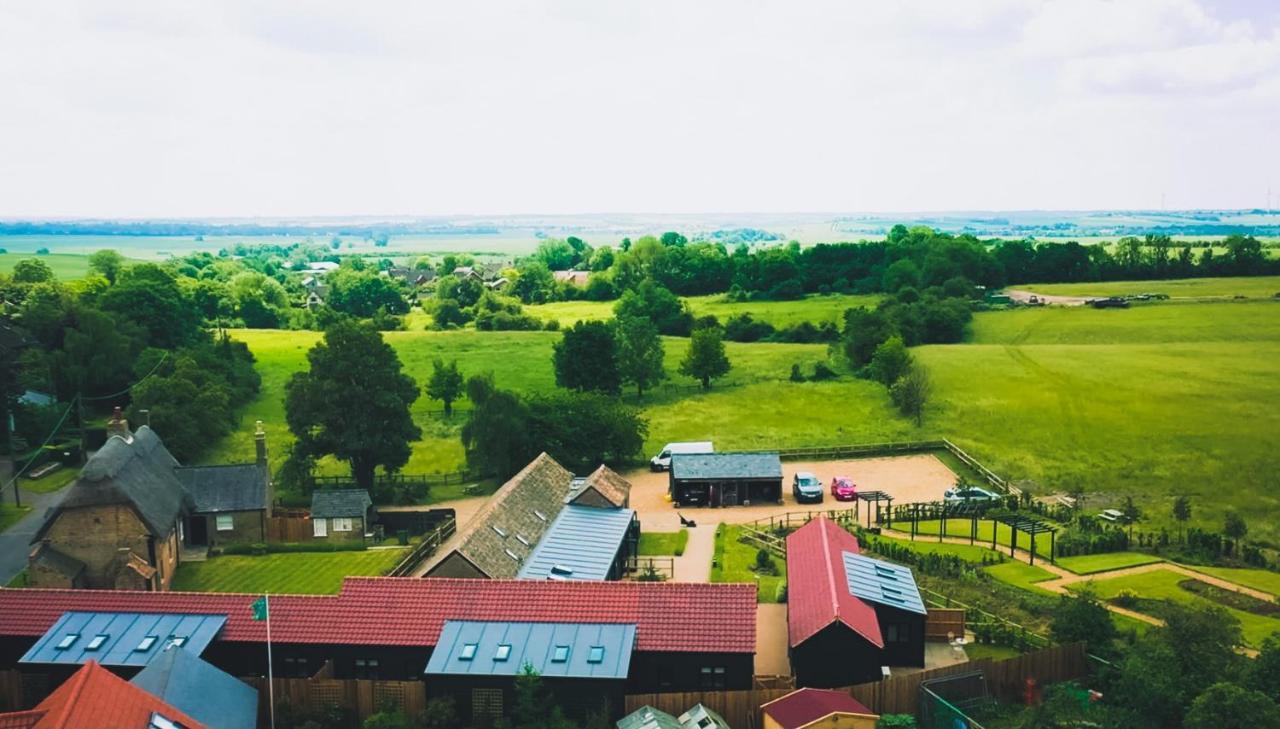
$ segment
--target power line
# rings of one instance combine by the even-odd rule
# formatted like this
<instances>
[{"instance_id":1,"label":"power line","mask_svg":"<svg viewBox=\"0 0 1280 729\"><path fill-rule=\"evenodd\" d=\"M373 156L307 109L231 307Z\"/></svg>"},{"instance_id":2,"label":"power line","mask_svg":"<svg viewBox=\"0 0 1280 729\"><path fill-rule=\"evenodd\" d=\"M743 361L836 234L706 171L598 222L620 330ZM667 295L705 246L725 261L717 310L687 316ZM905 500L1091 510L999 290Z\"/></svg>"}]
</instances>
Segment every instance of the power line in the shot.
<instances>
[{"instance_id":1,"label":"power line","mask_svg":"<svg viewBox=\"0 0 1280 729\"><path fill-rule=\"evenodd\" d=\"M144 382L155 373L168 357L169 353L165 351L160 359L153 368L149 372L136 382L121 391L109 395L88 397L78 396L83 401L95 401L112 399L128 393L133 389Z\"/></svg>"}]
</instances>

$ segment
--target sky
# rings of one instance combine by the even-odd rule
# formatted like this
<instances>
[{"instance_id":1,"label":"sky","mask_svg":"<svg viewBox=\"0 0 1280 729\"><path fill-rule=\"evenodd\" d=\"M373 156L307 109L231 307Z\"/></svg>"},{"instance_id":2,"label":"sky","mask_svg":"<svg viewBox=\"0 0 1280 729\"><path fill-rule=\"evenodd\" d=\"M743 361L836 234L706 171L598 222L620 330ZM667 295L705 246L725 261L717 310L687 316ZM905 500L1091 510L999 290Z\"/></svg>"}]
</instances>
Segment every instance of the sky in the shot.
<instances>
[{"instance_id":1,"label":"sky","mask_svg":"<svg viewBox=\"0 0 1280 729\"><path fill-rule=\"evenodd\" d=\"M778 0L604 0L443 2L44 0L0 3L0 217L209 217L642 212L646 213L1251 208L1280 204L1280 4L1271 0Z\"/></svg>"}]
</instances>

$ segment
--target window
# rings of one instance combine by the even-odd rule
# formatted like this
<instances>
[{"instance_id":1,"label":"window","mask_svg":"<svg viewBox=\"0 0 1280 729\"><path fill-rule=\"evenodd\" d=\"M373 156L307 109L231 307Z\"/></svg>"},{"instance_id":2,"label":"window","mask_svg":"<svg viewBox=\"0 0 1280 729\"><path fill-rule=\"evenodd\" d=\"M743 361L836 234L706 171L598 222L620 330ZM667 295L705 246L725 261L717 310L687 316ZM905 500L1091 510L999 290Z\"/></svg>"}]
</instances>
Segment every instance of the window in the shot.
<instances>
[{"instance_id":1,"label":"window","mask_svg":"<svg viewBox=\"0 0 1280 729\"><path fill-rule=\"evenodd\" d=\"M554 663L565 663L568 659L570 651L570 646L566 645L557 645L554 649L551 661Z\"/></svg>"},{"instance_id":2,"label":"window","mask_svg":"<svg viewBox=\"0 0 1280 729\"><path fill-rule=\"evenodd\" d=\"M234 529L234 523L233 516L229 514L221 514L216 516L216 531L229 531Z\"/></svg>"},{"instance_id":3,"label":"window","mask_svg":"<svg viewBox=\"0 0 1280 729\"><path fill-rule=\"evenodd\" d=\"M497 534L504 539L509 535L504 529L499 526L495 525L491 525L491 529Z\"/></svg>"},{"instance_id":4,"label":"window","mask_svg":"<svg viewBox=\"0 0 1280 729\"><path fill-rule=\"evenodd\" d=\"M907 624L887 624L885 634L885 641L889 643L905 643L910 641L910 626Z\"/></svg>"},{"instance_id":5,"label":"window","mask_svg":"<svg viewBox=\"0 0 1280 729\"><path fill-rule=\"evenodd\" d=\"M378 671L380 664L379 659L356 659L354 663L355 667L355 677L358 679L372 679L378 677Z\"/></svg>"},{"instance_id":6,"label":"window","mask_svg":"<svg viewBox=\"0 0 1280 729\"><path fill-rule=\"evenodd\" d=\"M699 687L706 689L723 689L725 686L725 668L722 666L704 666L700 668L699 683Z\"/></svg>"},{"instance_id":7,"label":"window","mask_svg":"<svg viewBox=\"0 0 1280 729\"><path fill-rule=\"evenodd\" d=\"M538 510L534 510L534 514L536 518L537 518L541 521L546 522L548 517L542 512Z\"/></svg>"},{"instance_id":8,"label":"window","mask_svg":"<svg viewBox=\"0 0 1280 729\"><path fill-rule=\"evenodd\" d=\"M79 637L79 634L75 633L71 633L64 636L55 647L56 650L67 650L74 644Z\"/></svg>"},{"instance_id":9,"label":"window","mask_svg":"<svg viewBox=\"0 0 1280 729\"><path fill-rule=\"evenodd\" d=\"M145 652L151 649L159 638L155 635L148 635L142 639L134 650L136 652Z\"/></svg>"},{"instance_id":10,"label":"window","mask_svg":"<svg viewBox=\"0 0 1280 729\"><path fill-rule=\"evenodd\" d=\"M152 713L149 723L148 729L183 729L183 726L177 722L167 718L158 713Z\"/></svg>"},{"instance_id":11,"label":"window","mask_svg":"<svg viewBox=\"0 0 1280 729\"><path fill-rule=\"evenodd\" d=\"M553 564L550 571L552 575L564 576L567 577L573 575L573 568L560 564Z\"/></svg>"},{"instance_id":12,"label":"window","mask_svg":"<svg viewBox=\"0 0 1280 729\"><path fill-rule=\"evenodd\" d=\"M478 647L478 643L467 643L463 645L458 657L458 660L465 661L469 661L473 659L476 653Z\"/></svg>"},{"instance_id":13,"label":"window","mask_svg":"<svg viewBox=\"0 0 1280 729\"><path fill-rule=\"evenodd\" d=\"M86 646L85 651L95 651L101 648L102 645L108 640L109 636L105 634L99 634L94 636Z\"/></svg>"},{"instance_id":14,"label":"window","mask_svg":"<svg viewBox=\"0 0 1280 729\"><path fill-rule=\"evenodd\" d=\"M587 662L594 664L602 663L605 650L603 646L590 646Z\"/></svg>"},{"instance_id":15,"label":"window","mask_svg":"<svg viewBox=\"0 0 1280 729\"><path fill-rule=\"evenodd\" d=\"M492 688L477 688L472 690L472 717L474 722L485 725L503 716L503 690Z\"/></svg>"},{"instance_id":16,"label":"window","mask_svg":"<svg viewBox=\"0 0 1280 729\"><path fill-rule=\"evenodd\" d=\"M184 645L188 638L187 636L178 636L174 635L169 638L167 645L167 647L180 647Z\"/></svg>"},{"instance_id":17,"label":"window","mask_svg":"<svg viewBox=\"0 0 1280 729\"><path fill-rule=\"evenodd\" d=\"M333 518L333 530L336 532L348 532L352 531L352 518Z\"/></svg>"},{"instance_id":18,"label":"window","mask_svg":"<svg viewBox=\"0 0 1280 729\"><path fill-rule=\"evenodd\" d=\"M529 540L522 535L517 533L516 538L523 546L530 547L532 546Z\"/></svg>"},{"instance_id":19,"label":"window","mask_svg":"<svg viewBox=\"0 0 1280 729\"><path fill-rule=\"evenodd\" d=\"M496 662L507 661L510 655L512 646L509 644L499 644L496 649L493 660Z\"/></svg>"},{"instance_id":20,"label":"window","mask_svg":"<svg viewBox=\"0 0 1280 729\"><path fill-rule=\"evenodd\" d=\"M299 657L285 657L283 661L284 665L284 677L301 678L309 678L316 672L309 668L309 662L307 658Z\"/></svg>"},{"instance_id":21,"label":"window","mask_svg":"<svg viewBox=\"0 0 1280 729\"><path fill-rule=\"evenodd\" d=\"M327 529L328 523L326 518L313 519L313 537L327 537Z\"/></svg>"}]
</instances>

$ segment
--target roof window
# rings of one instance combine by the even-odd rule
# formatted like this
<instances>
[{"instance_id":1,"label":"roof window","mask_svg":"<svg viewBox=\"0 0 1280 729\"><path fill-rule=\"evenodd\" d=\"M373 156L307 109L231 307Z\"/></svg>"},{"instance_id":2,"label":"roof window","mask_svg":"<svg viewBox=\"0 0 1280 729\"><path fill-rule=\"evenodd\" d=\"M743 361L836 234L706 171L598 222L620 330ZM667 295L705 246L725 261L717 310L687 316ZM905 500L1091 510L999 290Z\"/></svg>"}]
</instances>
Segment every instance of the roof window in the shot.
<instances>
[{"instance_id":1,"label":"roof window","mask_svg":"<svg viewBox=\"0 0 1280 729\"><path fill-rule=\"evenodd\" d=\"M78 633L69 633L63 637L55 647L56 650L68 650L78 639L80 637Z\"/></svg>"},{"instance_id":2,"label":"roof window","mask_svg":"<svg viewBox=\"0 0 1280 729\"><path fill-rule=\"evenodd\" d=\"M547 515L540 511L535 509L533 512L536 517L543 522L547 522Z\"/></svg>"},{"instance_id":3,"label":"roof window","mask_svg":"<svg viewBox=\"0 0 1280 729\"><path fill-rule=\"evenodd\" d=\"M151 649L159 638L155 635L147 635L142 639L134 650L136 652L145 652Z\"/></svg>"},{"instance_id":4,"label":"roof window","mask_svg":"<svg viewBox=\"0 0 1280 729\"><path fill-rule=\"evenodd\" d=\"M521 544L527 547L531 547L532 546L529 540L522 535L517 533L516 538Z\"/></svg>"},{"instance_id":5,"label":"roof window","mask_svg":"<svg viewBox=\"0 0 1280 729\"><path fill-rule=\"evenodd\" d=\"M502 538L507 538L508 534L504 529L497 525L491 525L491 529Z\"/></svg>"},{"instance_id":6,"label":"roof window","mask_svg":"<svg viewBox=\"0 0 1280 729\"><path fill-rule=\"evenodd\" d=\"M598 664L603 662L605 648L602 646L590 646L589 653L587 659L587 663L594 664Z\"/></svg>"},{"instance_id":7,"label":"roof window","mask_svg":"<svg viewBox=\"0 0 1280 729\"><path fill-rule=\"evenodd\" d=\"M188 639L188 636L178 636L170 636L167 647L182 647Z\"/></svg>"},{"instance_id":8,"label":"roof window","mask_svg":"<svg viewBox=\"0 0 1280 729\"><path fill-rule=\"evenodd\" d=\"M473 659L476 653L478 647L478 643L467 643L463 645L458 657L458 660L465 661L469 661Z\"/></svg>"},{"instance_id":9,"label":"roof window","mask_svg":"<svg viewBox=\"0 0 1280 729\"><path fill-rule=\"evenodd\" d=\"M105 634L96 634L85 647L85 651L96 651L108 640L109 636Z\"/></svg>"},{"instance_id":10,"label":"roof window","mask_svg":"<svg viewBox=\"0 0 1280 729\"><path fill-rule=\"evenodd\" d=\"M493 660L497 662L507 661L510 655L512 646L509 644L499 644L496 649Z\"/></svg>"},{"instance_id":11,"label":"roof window","mask_svg":"<svg viewBox=\"0 0 1280 729\"><path fill-rule=\"evenodd\" d=\"M158 713L153 713L151 716L148 729L183 729L183 726L177 722L169 719Z\"/></svg>"},{"instance_id":12,"label":"roof window","mask_svg":"<svg viewBox=\"0 0 1280 729\"><path fill-rule=\"evenodd\" d=\"M522 561L520 557L510 549L506 549L504 550L508 557L518 562Z\"/></svg>"},{"instance_id":13,"label":"roof window","mask_svg":"<svg viewBox=\"0 0 1280 729\"><path fill-rule=\"evenodd\" d=\"M558 564L553 564L550 571L553 576L572 576L574 572L571 567L556 563Z\"/></svg>"},{"instance_id":14,"label":"roof window","mask_svg":"<svg viewBox=\"0 0 1280 729\"><path fill-rule=\"evenodd\" d=\"M570 646L566 645L556 645L550 662L557 663L563 663L567 662L570 651Z\"/></svg>"}]
</instances>

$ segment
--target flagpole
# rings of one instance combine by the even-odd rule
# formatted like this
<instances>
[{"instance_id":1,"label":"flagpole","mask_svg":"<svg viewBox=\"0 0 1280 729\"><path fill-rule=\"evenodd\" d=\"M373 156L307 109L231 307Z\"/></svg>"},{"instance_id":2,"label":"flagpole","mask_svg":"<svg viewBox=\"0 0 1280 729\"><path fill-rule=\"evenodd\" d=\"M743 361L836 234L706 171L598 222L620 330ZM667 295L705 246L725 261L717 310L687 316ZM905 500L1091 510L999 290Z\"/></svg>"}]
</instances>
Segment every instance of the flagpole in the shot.
<instances>
[{"instance_id":1,"label":"flagpole","mask_svg":"<svg viewBox=\"0 0 1280 729\"><path fill-rule=\"evenodd\" d=\"M269 594L264 593L264 605L266 616L267 651L268 665L268 684L270 725L271 729L275 729L274 718L274 691L271 638L271 611L269 605Z\"/></svg>"}]
</instances>

